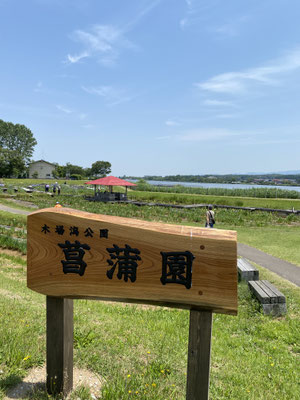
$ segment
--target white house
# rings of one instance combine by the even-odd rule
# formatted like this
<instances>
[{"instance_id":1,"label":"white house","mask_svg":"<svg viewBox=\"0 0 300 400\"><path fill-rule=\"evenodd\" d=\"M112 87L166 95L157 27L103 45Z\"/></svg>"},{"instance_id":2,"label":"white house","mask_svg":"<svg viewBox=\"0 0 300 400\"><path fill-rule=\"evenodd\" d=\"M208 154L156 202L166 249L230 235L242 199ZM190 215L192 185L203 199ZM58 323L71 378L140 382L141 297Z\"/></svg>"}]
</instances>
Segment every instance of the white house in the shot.
<instances>
[{"instance_id":1,"label":"white house","mask_svg":"<svg viewBox=\"0 0 300 400\"><path fill-rule=\"evenodd\" d=\"M55 168L55 164L53 164L43 160L37 160L39 161L32 162L29 166L29 178L49 179L54 178L53 176L53 172Z\"/></svg>"}]
</instances>

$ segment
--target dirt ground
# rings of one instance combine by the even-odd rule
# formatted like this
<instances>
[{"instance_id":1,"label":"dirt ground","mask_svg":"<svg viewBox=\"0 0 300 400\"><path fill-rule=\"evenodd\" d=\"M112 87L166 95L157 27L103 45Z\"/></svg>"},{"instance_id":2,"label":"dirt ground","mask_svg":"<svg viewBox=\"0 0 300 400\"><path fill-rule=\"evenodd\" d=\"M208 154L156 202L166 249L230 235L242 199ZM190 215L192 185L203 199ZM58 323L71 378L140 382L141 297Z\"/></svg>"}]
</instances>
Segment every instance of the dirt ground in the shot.
<instances>
[{"instance_id":1,"label":"dirt ground","mask_svg":"<svg viewBox=\"0 0 300 400\"><path fill-rule=\"evenodd\" d=\"M45 366L41 368L36 368L32 369L28 375L24 379L24 380L15 387L9 390L3 400L12 400L10 399L19 400L29 398L36 392L45 390L46 378L46 370ZM103 383L103 379L90 371L76 368L75 367L73 371L74 377L74 381L73 386L74 390L81 386L89 387L92 398L96 398L100 396L101 387Z\"/></svg>"}]
</instances>

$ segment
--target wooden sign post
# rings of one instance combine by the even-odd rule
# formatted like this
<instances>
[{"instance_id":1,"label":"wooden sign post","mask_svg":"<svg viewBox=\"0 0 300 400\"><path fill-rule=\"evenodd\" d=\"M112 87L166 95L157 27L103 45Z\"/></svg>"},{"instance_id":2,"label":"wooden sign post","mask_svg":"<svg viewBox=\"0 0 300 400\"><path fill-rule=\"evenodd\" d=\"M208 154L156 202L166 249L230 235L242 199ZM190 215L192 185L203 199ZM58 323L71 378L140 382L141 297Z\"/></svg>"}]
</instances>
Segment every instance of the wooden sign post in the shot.
<instances>
[{"instance_id":1,"label":"wooden sign post","mask_svg":"<svg viewBox=\"0 0 300 400\"><path fill-rule=\"evenodd\" d=\"M93 214L65 208L49 208L32 213L28 217L28 253L27 284L29 288L47 296L47 388L49 393L67 393L72 389L73 371L73 299L97 299L160 305L190 309L190 324L188 358L187 391L187 399L191 400L208 399L211 331L212 323L212 312L237 315L237 253L236 232L149 222L117 217Z\"/></svg>"}]
</instances>

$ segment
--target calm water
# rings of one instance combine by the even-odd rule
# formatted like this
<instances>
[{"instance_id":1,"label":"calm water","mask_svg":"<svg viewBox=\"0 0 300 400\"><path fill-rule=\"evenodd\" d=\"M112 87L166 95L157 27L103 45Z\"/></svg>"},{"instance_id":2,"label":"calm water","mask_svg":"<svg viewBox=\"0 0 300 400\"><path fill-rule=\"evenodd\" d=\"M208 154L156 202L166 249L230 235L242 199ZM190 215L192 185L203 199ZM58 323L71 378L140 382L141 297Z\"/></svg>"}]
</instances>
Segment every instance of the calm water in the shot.
<instances>
[{"instance_id":1,"label":"calm water","mask_svg":"<svg viewBox=\"0 0 300 400\"><path fill-rule=\"evenodd\" d=\"M161 181L148 181L146 182L152 185L167 186L172 186L179 185L187 187L215 188L236 189L240 189L263 188L267 188L271 189L272 188L286 190L294 190L300 192L300 186L277 186L248 184L232 184L206 183L184 182ZM131 180L129 181L136 182L136 180L135 180Z\"/></svg>"}]
</instances>

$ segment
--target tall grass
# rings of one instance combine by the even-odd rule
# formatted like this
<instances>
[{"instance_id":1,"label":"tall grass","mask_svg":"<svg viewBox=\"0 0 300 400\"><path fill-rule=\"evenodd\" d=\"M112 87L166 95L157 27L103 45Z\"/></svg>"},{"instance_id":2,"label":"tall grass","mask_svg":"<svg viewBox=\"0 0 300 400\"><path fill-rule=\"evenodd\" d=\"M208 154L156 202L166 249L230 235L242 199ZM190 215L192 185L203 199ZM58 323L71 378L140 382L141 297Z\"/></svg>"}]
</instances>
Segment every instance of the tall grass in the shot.
<instances>
[{"instance_id":1,"label":"tall grass","mask_svg":"<svg viewBox=\"0 0 300 400\"><path fill-rule=\"evenodd\" d=\"M256 207L278 209L300 209L300 199L292 199L284 198L280 199L270 198L259 198L227 196L206 195L183 193L137 191L131 191L129 195L131 199L139 201L148 201L161 203L180 204L208 204L223 205L243 207Z\"/></svg>"},{"instance_id":2,"label":"tall grass","mask_svg":"<svg viewBox=\"0 0 300 400\"><path fill-rule=\"evenodd\" d=\"M3 211L0 210L0 224L2 225L6 225L14 227L24 228L26 225L26 216L24 215L13 214Z\"/></svg>"},{"instance_id":3,"label":"tall grass","mask_svg":"<svg viewBox=\"0 0 300 400\"><path fill-rule=\"evenodd\" d=\"M279 189L271 187L267 188L257 188L241 189L237 187L232 189L222 188L187 187L182 185L178 185L170 187L149 185L147 182L142 182L131 188L132 191L162 192L163 193L181 193L215 196L247 197L258 198L267 198L300 199L300 191ZM58 179L49 180L35 179L4 179L5 186L8 188L8 193L13 194L16 187L22 193L24 187L33 186L35 190L44 191L44 187L47 182L50 186L50 193L51 191L51 187ZM69 181L61 180L59 182L63 193L68 194L81 193L92 194L93 185L85 185L86 180L80 180L76 181L68 180ZM118 187L116 191L124 191L124 187Z\"/></svg>"},{"instance_id":4,"label":"tall grass","mask_svg":"<svg viewBox=\"0 0 300 400\"><path fill-rule=\"evenodd\" d=\"M143 191L155 192L174 193L184 193L193 194L221 196L229 196L263 198L279 198L300 199L300 191L292 190L287 190L275 188L253 188L245 189L235 188L231 189L225 188L213 188L191 187L184 186L180 185L172 186L173 187L157 186L143 183L141 184L137 184L137 186L132 188L132 190Z\"/></svg>"},{"instance_id":5,"label":"tall grass","mask_svg":"<svg viewBox=\"0 0 300 400\"><path fill-rule=\"evenodd\" d=\"M6 234L7 235L4 235L0 234L0 247L6 249L16 250L23 254L26 254L27 252L27 243L25 239L18 239Z\"/></svg>"}]
</instances>

